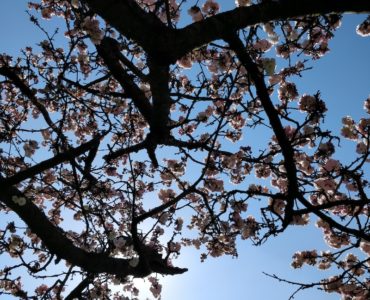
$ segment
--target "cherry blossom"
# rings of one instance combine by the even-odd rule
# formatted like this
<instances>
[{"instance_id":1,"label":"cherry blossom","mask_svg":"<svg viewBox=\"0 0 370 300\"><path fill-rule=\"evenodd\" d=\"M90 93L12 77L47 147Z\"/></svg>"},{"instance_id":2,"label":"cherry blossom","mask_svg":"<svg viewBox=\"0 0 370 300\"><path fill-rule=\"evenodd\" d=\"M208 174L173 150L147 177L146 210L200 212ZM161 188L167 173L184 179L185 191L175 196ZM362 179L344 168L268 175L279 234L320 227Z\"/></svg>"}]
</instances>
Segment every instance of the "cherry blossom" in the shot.
<instances>
[{"instance_id":1,"label":"cherry blossom","mask_svg":"<svg viewBox=\"0 0 370 300\"><path fill-rule=\"evenodd\" d=\"M197 6L193 6L188 10L188 14L193 18L191 19L195 22L201 21L203 19L203 15L200 8Z\"/></svg>"},{"instance_id":2,"label":"cherry blossom","mask_svg":"<svg viewBox=\"0 0 370 300\"><path fill-rule=\"evenodd\" d=\"M202 11L206 14L209 15L213 15L218 13L220 8L220 5L214 0L206 0L206 1L202 7Z\"/></svg>"},{"instance_id":3,"label":"cherry blossom","mask_svg":"<svg viewBox=\"0 0 370 300\"><path fill-rule=\"evenodd\" d=\"M286 234L290 227L305 226L322 234L324 249L295 249L291 266L295 268L315 268L324 274L311 283L292 282L301 288L319 287L344 299L368 299L370 283L366 276L370 268L368 179L370 111L370 97L363 101L363 111L355 116L343 116L340 130L330 127L331 98L322 99L320 91L305 93L301 84L308 69L315 71L316 61L327 54L345 12L365 13L369 10L365 2L342 0L340 6L332 1L324 7L319 0L303 1L292 11L293 0L277 1L237 0L231 11L221 11L221 2L216 0L188 1L131 0L119 1L70 0L66 1L44 0L29 3L31 22L43 36L38 43L27 46L18 53L0 54L0 167L0 211L7 215L1 227L1 253L8 258L0 264L0 293L24 299L141 299L137 277L149 282L153 297L160 299L162 290L161 277L169 275L179 275L187 271L184 261L177 259L187 247L195 247L201 260L228 255L236 258L245 244L261 245L271 238ZM363 37L369 36L369 18L355 29ZM25 291L29 279L36 284Z\"/></svg>"},{"instance_id":4,"label":"cherry blossom","mask_svg":"<svg viewBox=\"0 0 370 300\"><path fill-rule=\"evenodd\" d=\"M357 26L356 31L359 35L365 37L370 35L370 20L368 19L364 21L364 22Z\"/></svg>"},{"instance_id":5,"label":"cherry blossom","mask_svg":"<svg viewBox=\"0 0 370 300\"><path fill-rule=\"evenodd\" d=\"M271 49L272 45L268 40L264 39L263 39L261 40L260 40L253 45L253 47L257 50L264 52L265 52Z\"/></svg>"},{"instance_id":6,"label":"cherry blossom","mask_svg":"<svg viewBox=\"0 0 370 300\"><path fill-rule=\"evenodd\" d=\"M99 44L103 37L103 32L100 30L99 25L99 21L96 19L90 17L86 17L83 21L81 26L84 31L89 35L91 39L94 44Z\"/></svg>"}]
</instances>

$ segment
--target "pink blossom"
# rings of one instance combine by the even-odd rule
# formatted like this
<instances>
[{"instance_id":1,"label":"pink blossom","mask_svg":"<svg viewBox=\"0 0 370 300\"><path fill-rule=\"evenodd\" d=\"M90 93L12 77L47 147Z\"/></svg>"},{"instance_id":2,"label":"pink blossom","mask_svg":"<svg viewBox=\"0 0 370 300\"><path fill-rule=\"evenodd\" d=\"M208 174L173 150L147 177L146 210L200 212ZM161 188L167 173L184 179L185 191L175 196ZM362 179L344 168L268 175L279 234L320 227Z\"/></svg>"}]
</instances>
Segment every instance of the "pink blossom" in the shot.
<instances>
[{"instance_id":1,"label":"pink blossom","mask_svg":"<svg viewBox=\"0 0 370 300\"><path fill-rule=\"evenodd\" d=\"M368 146L363 142L359 142L356 147L356 152L359 154L365 154L368 150Z\"/></svg>"},{"instance_id":2,"label":"pink blossom","mask_svg":"<svg viewBox=\"0 0 370 300\"><path fill-rule=\"evenodd\" d=\"M54 11L49 7L45 8L44 7L41 11L42 18L47 19L52 19L50 18L54 15Z\"/></svg>"},{"instance_id":3,"label":"pink blossom","mask_svg":"<svg viewBox=\"0 0 370 300\"><path fill-rule=\"evenodd\" d=\"M291 223L293 225L307 225L309 222L309 215L307 214L303 214L305 215L293 215Z\"/></svg>"},{"instance_id":4,"label":"pink blossom","mask_svg":"<svg viewBox=\"0 0 370 300\"><path fill-rule=\"evenodd\" d=\"M176 160L175 160L169 159L171 160L167 160L167 166L170 171L176 175L179 176L183 175L185 171L185 168L183 163Z\"/></svg>"},{"instance_id":5,"label":"pink blossom","mask_svg":"<svg viewBox=\"0 0 370 300\"><path fill-rule=\"evenodd\" d=\"M89 17L86 17L83 21L81 25L82 29L90 36L91 40L94 44L100 44L101 41L103 37L103 33L100 29L99 26L99 22L97 19Z\"/></svg>"},{"instance_id":6,"label":"pink blossom","mask_svg":"<svg viewBox=\"0 0 370 300\"><path fill-rule=\"evenodd\" d=\"M177 242L175 243L172 242L171 244L170 242L169 249L171 252L179 252L181 248L181 244Z\"/></svg>"},{"instance_id":7,"label":"pink blossom","mask_svg":"<svg viewBox=\"0 0 370 300\"><path fill-rule=\"evenodd\" d=\"M338 276L333 276L325 280L322 281L322 285L324 290L329 293L333 292L337 292L339 289L343 284L342 279Z\"/></svg>"},{"instance_id":8,"label":"pink blossom","mask_svg":"<svg viewBox=\"0 0 370 300\"><path fill-rule=\"evenodd\" d=\"M324 237L325 242L331 247L337 249L338 249L344 246L349 245L349 239L348 235L344 234L336 234L330 230L324 231L325 234Z\"/></svg>"},{"instance_id":9,"label":"pink blossom","mask_svg":"<svg viewBox=\"0 0 370 300\"><path fill-rule=\"evenodd\" d=\"M215 60L211 60L208 64L207 66L208 70L212 73L217 73L219 69L219 65L217 61Z\"/></svg>"},{"instance_id":10,"label":"pink blossom","mask_svg":"<svg viewBox=\"0 0 370 300\"><path fill-rule=\"evenodd\" d=\"M360 36L365 37L370 36L370 19L368 19L356 27L356 31Z\"/></svg>"},{"instance_id":11,"label":"pink blossom","mask_svg":"<svg viewBox=\"0 0 370 300\"><path fill-rule=\"evenodd\" d=\"M270 85L273 85L278 83L281 82L282 78L282 76L278 74L272 74L274 75L270 76L269 81Z\"/></svg>"},{"instance_id":12,"label":"pink blossom","mask_svg":"<svg viewBox=\"0 0 370 300\"><path fill-rule=\"evenodd\" d=\"M284 131L288 139L292 139L296 132L296 128L293 127L289 125L285 127L284 126Z\"/></svg>"},{"instance_id":13,"label":"pink blossom","mask_svg":"<svg viewBox=\"0 0 370 300\"><path fill-rule=\"evenodd\" d=\"M203 6L202 7L202 11L208 15L213 15L218 13L220 8L219 4L213 0L207 0Z\"/></svg>"},{"instance_id":14,"label":"pink blossom","mask_svg":"<svg viewBox=\"0 0 370 300\"><path fill-rule=\"evenodd\" d=\"M208 119L206 112L199 112L197 116L197 121L198 119L201 123L202 122L206 123Z\"/></svg>"},{"instance_id":15,"label":"pink blossom","mask_svg":"<svg viewBox=\"0 0 370 300\"><path fill-rule=\"evenodd\" d=\"M224 155L222 158L222 166L229 169L233 169L235 168L238 161L238 159L237 155L229 155L231 156Z\"/></svg>"},{"instance_id":16,"label":"pink blossom","mask_svg":"<svg viewBox=\"0 0 370 300\"><path fill-rule=\"evenodd\" d=\"M345 116L347 117L343 117L342 120L342 124L347 126L351 126L354 125L354 120L349 116Z\"/></svg>"},{"instance_id":17,"label":"pink blossom","mask_svg":"<svg viewBox=\"0 0 370 300\"><path fill-rule=\"evenodd\" d=\"M256 177L259 178L268 178L271 174L271 170L268 165L264 164L256 164L255 167Z\"/></svg>"},{"instance_id":18,"label":"pink blossom","mask_svg":"<svg viewBox=\"0 0 370 300\"><path fill-rule=\"evenodd\" d=\"M300 110L303 111L310 112L315 111L316 107L316 98L312 96L305 94L300 98L300 99L298 103L299 107Z\"/></svg>"},{"instance_id":19,"label":"pink blossom","mask_svg":"<svg viewBox=\"0 0 370 300\"><path fill-rule=\"evenodd\" d=\"M280 199L274 199L270 198L269 202L269 206L270 206L272 211L280 215L281 215L285 212L284 211L286 204L284 200Z\"/></svg>"},{"instance_id":20,"label":"pink blossom","mask_svg":"<svg viewBox=\"0 0 370 300\"><path fill-rule=\"evenodd\" d=\"M160 198L163 202L167 202L172 199L176 196L176 193L171 189L169 189L165 190L161 189L158 194L159 200Z\"/></svg>"},{"instance_id":21,"label":"pink blossom","mask_svg":"<svg viewBox=\"0 0 370 300\"><path fill-rule=\"evenodd\" d=\"M323 220L322 219L318 219L316 222L316 227L321 228L325 231L329 230L330 228L329 224Z\"/></svg>"},{"instance_id":22,"label":"pink blossom","mask_svg":"<svg viewBox=\"0 0 370 300\"><path fill-rule=\"evenodd\" d=\"M160 284L159 283L157 279L153 277L149 277L148 279L151 284L150 290L153 295L155 298L159 298L162 290L162 285Z\"/></svg>"},{"instance_id":23,"label":"pink blossom","mask_svg":"<svg viewBox=\"0 0 370 300\"><path fill-rule=\"evenodd\" d=\"M287 191L288 183L287 179L281 176L280 177L276 179L272 179L271 182L272 185L277 188L282 192L286 192Z\"/></svg>"},{"instance_id":24,"label":"pink blossom","mask_svg":"<svg viewBox=\"0 0 370 300\"><path fill-rule=\"evenodd\" d=\"M343 126L341 130L341 135L346 138L352 140L356 140L358 136L358 134L354 126Z\"/></svg>"},{"instance_id":25,"label":"pink blossom","mask_svg":"<svg viewBox=\"0 0 370 300\"><path fill-rule=\"evenodd\" d=\"M46 172L43 177L43 181L48 184L51 184L56 180L56 176L55 176L53 171L50 170Z\"/></svg>"},{"instance_id":26,"label":"pink blossom","mask_svg":"<svg viewBox=\"0 0 370 300\"><path fill-rule=\"evenodd\" d=\"M163 225L167 222L170 216L171 215L167 212L165 212L161 214L159 218L159 223Z\"/></svg>"},{"instance_id":27,"label":"pink blossom","mask_svg":"<svg viewBox=\"0 0 370 300\"><path fill-rule=\"evenodd\" d=\"M188 54L184 56L177 61L177 63L180 67L185 69L189 69L191 68L193 63L192 64L191 56L192 55Z\"/></svg>"},{"instance_id":28,"label":"pink blossom","mask_svg":"<svg viewBox=\"0 0 370 300\"><path fill-rule=\"evenodd\" d=\"M295 84L290 82L283 82L280 86L278 92L279 99L283 101L284 104L285 102L285 101L297 99L298 95L297 89Z\"/></svg>"},{"instance_id":29,"label":"pink blossom","mask_svg":"<svg viewBox=\"0 0 370 300\"><path fill-rule=\"evenodd\" d=\"M246 122L245 118L243 118L242 114L238 113L236 115L235 113L231 119L229 124L235 129L242 129L244 126Z\"/></svg>"},{"instance_id":30,"label":"pink blossom","mask_svg":"<svg viewBox=\"0 0 370 300\"><path fill-rule=\"evenodd\" d=\"M370 242L368 241L361 241L360 245L360 249L365 253L370 256Z\"/></svg>"},{"instance_id":31,"label":"pink blossom","mask_svg":"<svg viewBox=\"0 0 370 300\"><path fill-rule=\"evenodd\" d=\"M25 156L30 157L35 154L36 149L39 149L38 142L34 140L30 140L22 146L25 152Z\"/></svg>"},{"instance_id":32,"label":"pink blossom","mask_svg":"<svg viewBox=\"0 0 370 300\"><path fill-rule=\"evenodd\" d=\"M271 49L272 45L267 39L262 39L258 41L253 45L253 48L260 51L265 52Z\"/></svg>"},{"instance_id":33,"label":"pink blossom","mask_svg":"<svg viewBox=\"0 0 370 300\"><path fill-rule=\"evenodd\" d=\"M193 6L188 10L188 14L192 17L193 22L197 22L202 20L203 18L202 12L201 11L199 7L197 6Z\"/></svg>"},{"instance_id":34,"label":"pink blossom","mask_svg":"<svg viewBox=\"0 0 370 300\"><path fill-rule=\"evenodd\" d=\"M43 295L49 288L47 285L43 284L42 284L35 289L35 293L39 296Z\"/></svg>"},{"instance_id":35,"label":"pink blossom","mask_svg":"<svg viewBox=\"0 0 370 300\"><path fill-rule=\"evenodd\" d=\"M116 176L118 175L117 170L117 168L115 167L108 167L106 170L107 175L110 176Z\"/></svg>"},{"instance_id":36,"label":"pink blossom","mask_svg":"<svg viewBox=\"0 0 370 300\"><path fill-rule=\"evenodd\" d=\"M213 178L207 178L204 185L209 191L214 192L219 192L223 191L223 184L224 184L222 180L220 180Z\"/></svg>"},{"instance_id":37,"label":"pink blossom","mask_svg":"<svg viewBox=\"0 0 370 300\"><path fill-rule=\"evenodd\" d=\"M370 129L370 119L368 118L361 118L357 126L358 131L362 134L366 136L367 136Z\"/></svg>"},{"instance_id":38,"label":"pink blossom","mask_svg":"<svg viewBox=\"0 0 370 300\"><path fill-rule=\"evenodd\" d=\"M293 261L291 265L294 268L299 268L303 266L303 264L315 265L316 264L317 256L318 256L316 250L312 250L314 251L302 251L296 252L293 256Z\"/></svg>"},{"instance_id":39,"label":"pink blossom","mask_svg":"<svg viewBox=\"0 0 370 300\"><path fill-rule=\"evenodd\" d=\"M307 155L303 153L296 155L296 160L298 169L302 171L306 174L308 175L312 174L314 170L313 169L311 165L312 158Z\"/></svg>"},{"instance_id":40,"label":"pink blossom","mask_svg":"<svg viewBox=\"0 0 370 300\"><path fill-rule=\"evenodd\" d=\"M248 216L246 220L244 221L244 225L241 231L242 240L243 239L249 239L247 238L252 237L255 235L258 228L258 224L253 216Z\"/></svg>"},{"instance_id":41,"label":"pink blossom","mask_svg":"<svg viewBox=\"0 0 370 300\"><path fill-rule=\"evenodd\" d=\"M338 170L340 168L340 164L338 160L335 160L330 158L330 160L329 158L323 166L322 169L328 172L335 171L333 170Z\"/></svg>"},{"instance_id":42,"label":"pink blossom","mask_svg":"<svg viewBox=\"0 0 370 300\"><path fill-rule=\"evenodd\" d=\"M179 218L176 219L175 224L176 225L175 228L176 231L181 231L183 226L184 221L183 220L183 219L179 217Z\"/></svg>"},{"instance_id":43,"label":"pink blossom","mask_svg":"<svg viewBox=\"0 0 370 300\"><path fill-rule=\"evenodd\" d=\"M363 106L367 113L370 114L370 95L364 102L364 106Z\"/></svg>"},{"instance_id":44,"label":"pink blossom","mask_svg":"<svg viewBox=\"0 0 370 300\"><path fill-rule=\"evenodd\" d=\"M277 55L283 58L287 59L294 50L295 52L296 48L294 46L288 45L280 45L276 47L276 51Z\"/></svg>"},{"instance_id":45,"label":"pink blossom","mask_svg":"<svg viewBox=\"0 0 370 300\"><path fill-rule=\"evenodd\" d=\"M337 185L335 181L333 179L329 178L318 178L314 183L314 184L317 189L321 189L325 191L333 191L336 189Z\"/></svg>"}]
</instances>

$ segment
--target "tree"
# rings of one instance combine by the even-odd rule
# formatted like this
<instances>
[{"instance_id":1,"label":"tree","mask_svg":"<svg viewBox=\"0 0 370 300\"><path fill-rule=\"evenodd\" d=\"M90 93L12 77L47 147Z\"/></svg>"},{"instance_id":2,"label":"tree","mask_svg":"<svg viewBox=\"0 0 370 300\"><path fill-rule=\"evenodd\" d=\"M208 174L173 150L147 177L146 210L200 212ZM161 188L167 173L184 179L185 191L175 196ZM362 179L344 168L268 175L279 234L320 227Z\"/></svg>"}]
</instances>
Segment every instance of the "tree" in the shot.
<instances>
[{"instance_id":1,"label":"tree","mask_svg":"<svg viewBox=\"0 0 370 300\"><path fill-rule=\"evenodd\" d=\"M128 292L134 295L138 292L132 282L133 277L149 277L153 297L160 297L161 286L154 274L177 275L188 270L174 265L182 247L191 246L203 249L202 259L224 255L237 256L238 240L250 239L257 245L295 225L302 226L315 221L333 251L320 253L315 250L296 253L292 264L296 269L307 263L321 269L335 269L337 274L319 282L299 285L299 289L320 285L326 292L336 292L348 299L368 299L370 262L369 187L366 171L369 155L370 118L363 118L357 122L350 117L344 118L340 136L322 128L326 106L318 91L315 95L299 94L293 77L303 75L309 61L321 58L329 49L328 45L345 12L370 13L370 2L361 0L300 0L261 1L237 0L235 9L221 13L217 1L113 0L45 0L28 6L35 11L30 20L45 33L45 38L35 49L27 47L19 59L3 53L0 57L1 92L0 109L0 208L3 214L14 213L18 216L1 229L0 255L13 260L0 271L2 293L25 299L111 299L124 299ZM58 32L48 32L38 18L39 13L46 20L58 15L65 20L64 34L69 39L66 46L58 45ZM335 150L342 138L357 142L357 147L351 163L345 164L335 158ZM242 135L263 128L270 141L262 151ZM370 35L370 17L357 27L357 32L364 36ZM287 66L276 72L276 59L267 51L273 48ZM38 283L34 291L23 291L22 281L32 278ZM249 215L248 204L258 198L259 214ZM370 97L364 101L364 110L370 114ZM184 27L179 26L190 15L192 22ZM111 291L112 282L122 286L118 291ZM356 255L349 252L358 248Z\"/></svg>"}]
</instances>

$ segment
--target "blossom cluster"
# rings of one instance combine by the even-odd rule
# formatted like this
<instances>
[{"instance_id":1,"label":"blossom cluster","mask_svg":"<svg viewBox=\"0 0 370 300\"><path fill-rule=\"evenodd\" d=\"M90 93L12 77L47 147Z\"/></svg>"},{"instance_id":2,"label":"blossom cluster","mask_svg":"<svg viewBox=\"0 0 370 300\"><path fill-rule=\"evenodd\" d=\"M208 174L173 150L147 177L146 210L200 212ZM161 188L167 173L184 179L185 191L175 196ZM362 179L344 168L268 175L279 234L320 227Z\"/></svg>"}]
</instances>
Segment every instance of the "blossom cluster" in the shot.
<instances>
[{"instance_id":1,"label":"blossom cluster","mask_svg":"<svg viewBox=\"0 0 370 300\"><path fill-rule=\"evenodd\" d=\"M91 41L95 44L99 44L101 41L103 37L103 33L99 26L99 20L98 20L95 18L90 17L86 17L83 21L81 25L81 27L90 37Z\"/></svg>"}]
</instances>

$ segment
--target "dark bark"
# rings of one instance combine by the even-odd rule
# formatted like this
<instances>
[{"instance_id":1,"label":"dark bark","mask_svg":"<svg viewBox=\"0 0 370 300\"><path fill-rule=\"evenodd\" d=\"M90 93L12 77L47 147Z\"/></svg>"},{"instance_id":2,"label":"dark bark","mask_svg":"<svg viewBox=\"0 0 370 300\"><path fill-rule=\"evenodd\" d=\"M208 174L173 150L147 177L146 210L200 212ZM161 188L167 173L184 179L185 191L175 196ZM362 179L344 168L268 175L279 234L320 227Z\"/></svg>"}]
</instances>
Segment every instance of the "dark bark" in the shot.
<instances>
[{"instance_id":1,"label":"dark bark","mask_svg":"<svg viewBox=\"0 0 370 300\"><path fill-rule=\"evenodd\" d=\"M148 275L152 272L157 272L170 275L181 274L188 269L167 266L165 259L160 261L156 258L152 265L151 257L145 257L151 269L143 268L140 264L136 267L130 267L128 259L124 259L109 257L107 254L88 252L74 245L73 242L66 237L66 233L60 228L50 222L46 215L34 204L31 199L27 199L25 205L19 205L12 200L12 196L24 197L20 191L14 187L8 187L0 184L0 201L15 212L43 242L49 251L60 259L63 259L72 264L80 267L87 272L96 274L103 273L113 274L122 277L129 275L137 277L144 277Z\"/></svg>"},{"instance_id":2,"label":"dark bark","mask_svg":"<svg viewBox=\"0 0 370 300\"><path fill-rule=\"evenodd\" d=\"M242 42L236 34L231 34L225 39L237 55L242 64L244 65L251 77L251 78L255 84L257 95L261 102L265 112L268 118L282 152L284 159L284 164L288 181L288 189L286 197L287 205L284 218L283 227L286 228L290 223L293 216L292 214L293 210L294 200L298 197L299 193L297 174L297 169L295 165L294 150L286 135L278 113L271 100L264 79L263 73L259 71L258 66L253 61Z\"/></svg>"},{"instance_id":3,"label":"dark bark","mask_svg":"<svg viewBox=\"0 0 370 300\"><path fill-rule=\"evenodd\" d=\"M173 63L187 53L212 41L226 38L230 32L258 24L278 20L289 19L306 15L350 12L361 13L370 13L370 2L362 0L300 0L268 1L254 6L236 8L230 11L225 12L187 26L181 29L170 29L158 20L153 14L144 12L133 0L127 1L118 1L110 0L106 1L90 0L84 0L91 8L95 12L101 16L110 24L116 28L121 34L137 42L144 50L158 61Z\"/></svg>"},{"instance_id":4,"label":"dark bark","mask_svg":"<svg viewBox=\"0 0 370 300\"><path fill-rule=\"evenodd\" d=\"M352 12L370 12L370 1L360 0L292 0L264 2L258 5L234 9L192 24L182 29L174 29L166 26L156 16L141 9L134 0L83 0L90 8L118 30L123 36L133 40L147 52L148 56L150 75L143 77L120 53L111 40L106 39L97 47L99 55L103 58L110 72L121 85L150 126L151 131L144 142L131 147L113 152L104 158L108 160L115 159L121 155L147 149L154 164L157 164L154 152L157 144L164 144L192 149L209 149L207 145L202 143L188 143L174 140L169 136L168 119L171 102L168 85L169 81L169 65L190 51L215 40L222 39L226 40L248 70L255 84L258 96L268 117L282 151L289 184L287 196L288 205L284 222L285 227L289 224L294 213L293 205L296 198L306 207L307 211L312 211L338 229L369 241L369 236L331 221L322 213L316 209L299 194L297 179L297 172L294 162L294 150L286 136L278 114L269 97L263 77L258 68L245 50L243 44L236 35L237 30L261 23L277 20L293 18L305 15ZM145 258L146 266L131 267L127 259L112 258L105 254L88 252L74 245L63 230L52 223L43 212L29 198L22 207L12 200L12 196L22 196L22 192L13 186L71 158L75 158L93 148L97 140L93 140L80 146L55 156L8 178L0 178L0 201L15 212L43 242L50 252L90 273L106 273L118 275L123 277L129 275L144 277L153 272L172 275L184 273L186 269L167 266L165 260L160 259L155 255L149 255ZM10 79L43 115L49 126L58 132L47 111L37 99L34 92L21 80L13 69L3 66L0 70L0 74ZM137 224L159 213L180 201L185 196L193 191L198 181L194 185L169 202L140 215L133 221ZM146 98L144 92L137 86L121 63L125 64L132 72L143 80L148 80L151 86L153 97L153 104ZM76 293L81 291L77 286Z\"/></svg>"}]
</instances>

